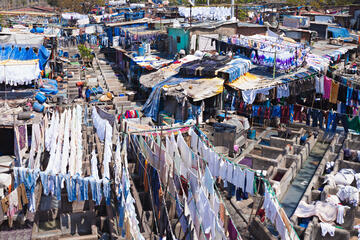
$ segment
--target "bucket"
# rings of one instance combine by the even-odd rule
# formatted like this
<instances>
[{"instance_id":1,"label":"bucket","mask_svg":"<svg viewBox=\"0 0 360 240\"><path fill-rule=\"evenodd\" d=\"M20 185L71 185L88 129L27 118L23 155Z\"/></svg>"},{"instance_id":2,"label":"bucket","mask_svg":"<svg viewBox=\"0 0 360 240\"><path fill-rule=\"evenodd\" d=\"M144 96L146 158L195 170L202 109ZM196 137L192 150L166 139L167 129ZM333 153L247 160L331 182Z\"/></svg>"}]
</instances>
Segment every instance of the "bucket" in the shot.
<instances>
[{"instance_id":1,"label":"bucket","mask_svg":"<svg viewBox=\"0 0 360 240\"><path fill-rule=\"evenodd\" d=\"M36 94L35 98L38 102L42 104L43 103L45 102L47 98L46 97L46 96L39 92L39 93Z\"/></svg>"},{"instance_id":2,"label":"bucket","mask_svg":"<svg viewBox=\"0 0 360 240\"><path fill-rule=\"evenodd\" d=\"M248 132L248 138L251 139L255 139L256 137L256 130L250 129Z\"/></svg>"},{"instance_id":3,"label":"bucket","mask_svg":"<svg viewBox=\"0 0 360 240\"><path fill-rule=\"evenodd\" d=\"M33 109L37 112L43 112L45 107L39 103L38 102L34 102L33 107Z\"/></svg>"},{"instance_id":4,"label":"bucket","mask_svg":"<svg viewBox=\"0 0 360 240\"><path fill-rule=\"evenodd\" d=\"M139 47L138 52L139 56L144 56L145 55L145 51L144 47Z\"/></svg>"}]
</instances>

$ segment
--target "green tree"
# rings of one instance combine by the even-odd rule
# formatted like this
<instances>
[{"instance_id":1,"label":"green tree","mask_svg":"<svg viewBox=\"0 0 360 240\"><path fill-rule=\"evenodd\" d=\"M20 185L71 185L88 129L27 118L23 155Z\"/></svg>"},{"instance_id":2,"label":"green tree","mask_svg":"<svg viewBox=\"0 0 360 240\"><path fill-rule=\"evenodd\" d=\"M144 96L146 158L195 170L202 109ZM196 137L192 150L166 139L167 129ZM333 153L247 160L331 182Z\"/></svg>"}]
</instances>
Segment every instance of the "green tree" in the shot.
<instances>
[{"instance_id":1,"label":"green tree","mask_svg":"<svg viewBox=\"0 0 360 240\"><path fill-rule=\"evenodd\" d=\"M87 13L91 11L96 5L102 6L106 3L105 2L104 0L48 0L48 3L52 6L59 7L63 9L81 13Z\"/></svg>"}]
</instances>

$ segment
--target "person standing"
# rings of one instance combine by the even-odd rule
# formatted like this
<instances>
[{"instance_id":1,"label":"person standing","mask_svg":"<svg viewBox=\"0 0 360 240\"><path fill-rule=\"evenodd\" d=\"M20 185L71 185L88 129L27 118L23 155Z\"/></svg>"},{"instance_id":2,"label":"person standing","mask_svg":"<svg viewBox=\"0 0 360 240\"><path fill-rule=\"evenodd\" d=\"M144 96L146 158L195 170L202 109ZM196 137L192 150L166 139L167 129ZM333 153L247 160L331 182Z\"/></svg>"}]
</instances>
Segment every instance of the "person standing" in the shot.
<instances>
[{"instance_id":1,"label":"person standing","mask_svg":"<svg viewBox=\"0 0 360 240\"><path fill-rule=\"evenodd\" d=\"M90 87L87 87L85 92L86 102L90 102L90 98L91 92L89 88Z\"/></svg>"}]
</instances>

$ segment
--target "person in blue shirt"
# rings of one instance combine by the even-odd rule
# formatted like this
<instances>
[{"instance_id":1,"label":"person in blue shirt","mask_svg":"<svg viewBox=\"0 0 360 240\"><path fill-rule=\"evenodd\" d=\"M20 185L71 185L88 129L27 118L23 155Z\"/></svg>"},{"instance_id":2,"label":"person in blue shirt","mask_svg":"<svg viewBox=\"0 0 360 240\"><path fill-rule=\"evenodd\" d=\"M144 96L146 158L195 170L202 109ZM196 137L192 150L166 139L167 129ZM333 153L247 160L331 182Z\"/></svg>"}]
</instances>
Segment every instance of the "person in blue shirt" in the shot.
<instances>
[{"instance_id":1,"label":"person in blue shirt","mask_svg":"<svg viewBox=\"0 0 360 240\"><path fill-rule=\"evenodd\" d=\"M86 102L89 102L90 100L91 91L90 91L89 87L87 87L85 92Z\"/></svg>"}]
</instances>

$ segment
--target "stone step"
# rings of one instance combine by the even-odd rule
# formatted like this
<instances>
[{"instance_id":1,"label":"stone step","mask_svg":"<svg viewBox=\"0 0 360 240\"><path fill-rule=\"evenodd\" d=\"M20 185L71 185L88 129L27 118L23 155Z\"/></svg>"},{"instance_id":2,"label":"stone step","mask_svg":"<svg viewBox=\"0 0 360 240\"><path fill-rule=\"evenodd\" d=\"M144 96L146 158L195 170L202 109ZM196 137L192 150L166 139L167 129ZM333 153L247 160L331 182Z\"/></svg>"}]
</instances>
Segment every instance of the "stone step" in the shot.
<instances>
[{"instance_id":1,"label":"stone step","mask_svg":"<svg viewBox=\"0 0 360 240\"><path fill-rule=\"evenodd\" d=\"M90 235L74 236L64 237L60 237L59 240L97 240L98 238L98 236L94 234L92 234Z\"/></svg>"}]
</instances>

